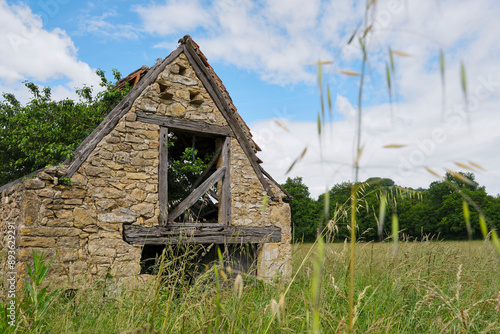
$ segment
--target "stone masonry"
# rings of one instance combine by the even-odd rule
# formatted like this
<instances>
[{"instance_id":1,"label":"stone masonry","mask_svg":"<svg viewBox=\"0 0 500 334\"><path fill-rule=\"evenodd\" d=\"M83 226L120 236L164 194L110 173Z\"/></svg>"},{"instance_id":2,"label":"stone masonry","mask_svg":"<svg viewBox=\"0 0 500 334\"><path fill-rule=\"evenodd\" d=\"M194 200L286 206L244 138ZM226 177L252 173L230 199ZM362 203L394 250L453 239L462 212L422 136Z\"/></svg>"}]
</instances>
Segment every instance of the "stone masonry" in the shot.
<instances>
[{"instance_id":1,"label":"stone masonry","mask_svg":"<svg viewBox=\"0 0 500 334\"><path fill-rule=\"evenodd\" d=\"M48 167L33 177L4 190L1 194L0 221L0 252L2 263L0 277L4 277L7 240L7 224L16 224L17 271L20 278L26 274L25 262L31 260L32 249L54 258L49 277L54 285L75 288L85 283L104 279L110 275L119 280L132 280L140 276L141 246L132 246L123 240L123 225L128 224L147 226L159 225L158 182L159 148L159 126L138 121L136 112L170 116L224 126L228 123L197 76L185 55L181 53L176 59L166 66L153 83L147 87L133 103L131 109L119 121L112 131L102 139L70 180L64 178L67 166ZM280 243L265 243L260 248L257 263L257 275L265 279L280 277L289 278L291 274L291 250L290 207L281 200L285 195L275 182L268 182L278 201L267 200L266 209L262 208L266 192L237 140L231 137L231 224L237 226L277 226L281 228L282 237Z\"/></svg>"}]
</instances>

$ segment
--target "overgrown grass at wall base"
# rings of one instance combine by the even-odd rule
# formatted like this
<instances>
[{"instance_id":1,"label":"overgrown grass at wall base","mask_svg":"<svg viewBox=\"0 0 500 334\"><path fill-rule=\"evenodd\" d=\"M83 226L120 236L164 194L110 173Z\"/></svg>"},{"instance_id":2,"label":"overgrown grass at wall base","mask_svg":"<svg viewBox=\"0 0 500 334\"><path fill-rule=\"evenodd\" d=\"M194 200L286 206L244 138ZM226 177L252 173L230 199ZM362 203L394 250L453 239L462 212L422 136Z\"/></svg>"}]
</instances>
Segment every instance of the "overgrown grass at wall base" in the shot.
<instances>
[{"instance_id":1,"label":"overgrown grass at wall base","mask_svg":"<svg viewBox=\"0 0 500 334\"><path fill-rule=\"evenodd\" d=\"M317 258L315 249L306 257L312 244L299 244L294 246L294 273L305 262L289 287L285 281L265 284L249 276L242 276L243 290L241 294L234 287L235 280L218 266L210 268L192 284L179 284L179 277L167 276L158 280L152 276L148 288L121 293L112 293L113 287L102 285L95 287L83 287L71 298L60 296L58 301L52 305L46 316L46 333L146 333L150 328L162 333L299 333L313 331L313 309L319 310L319 330L326 333L347 332L349 252L347 244L337 243L324 245L324 264L320 279L318 301L313 303L311 285L317 272L313 268ZM394 257L392 243L356 243L354 295L354 333L499 333L500 326L500 263L493 247L487 242L400 242L398 256ZM22 333L30 331L20 329L12 332ZM183 272L176 272L176 276L183 276Z\"/></svg>"}]
</instances>

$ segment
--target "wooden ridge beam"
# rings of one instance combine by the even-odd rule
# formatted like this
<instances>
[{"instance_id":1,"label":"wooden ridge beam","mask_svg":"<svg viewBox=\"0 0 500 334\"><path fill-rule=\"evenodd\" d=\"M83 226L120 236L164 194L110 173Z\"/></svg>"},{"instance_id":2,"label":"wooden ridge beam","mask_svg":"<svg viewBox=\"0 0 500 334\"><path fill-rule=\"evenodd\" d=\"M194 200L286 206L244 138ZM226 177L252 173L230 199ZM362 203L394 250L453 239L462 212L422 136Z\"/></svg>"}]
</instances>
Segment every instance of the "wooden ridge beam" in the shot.
<instances>
[{"instance_id":1,"label":"wooden ridge beam","mask_svg":"<svg viewBox=\"0 0 500 334\"><path fill-rule=\"evenodd\" d=\"M275 226L263 227L250 227L228 226L221 225L217 226L209 226L205 227L200 223L200 227L184 227L154 226L150 227L135 225L123 225L123 236L125 241L132 245L154 245L177 244L195 243L200 244L231 244L254 243L263 243L268 242L273 243L277 243L281 241L281 229Z\"/></svg>"}]
</instances>

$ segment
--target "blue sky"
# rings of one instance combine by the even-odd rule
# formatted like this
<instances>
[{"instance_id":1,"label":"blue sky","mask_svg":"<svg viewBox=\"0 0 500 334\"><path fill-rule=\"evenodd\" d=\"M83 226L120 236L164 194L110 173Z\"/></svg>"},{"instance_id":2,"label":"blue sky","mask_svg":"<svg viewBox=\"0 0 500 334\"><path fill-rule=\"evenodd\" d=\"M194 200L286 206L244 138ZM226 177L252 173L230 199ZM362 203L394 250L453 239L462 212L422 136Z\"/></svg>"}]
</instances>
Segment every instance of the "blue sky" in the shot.
<instances>
[{"instance_id":1,"label":"blue sky","mask_svg":"<svg viewBox=\"0 0 500 334\"><path fill-rule=\"evenodd\" d=\"M226 86L241 115L250 126L257 142L263 149L259 154L267 170L281 183L289 176L302 176L314 197L336 183L352 180L353 144L359 77L339 74L343 70L360 72L361 54L356 38L348 45L348 39L355 30L360 37L366 1L277 0L261 1L239 0L174 0L141 2L125 0L82 1L62 0L0 1L0 91L14 93L24 101L29 99L21 81L28 80L53 88L53 98L75 97L74 88L86 85L98 86L97 68L103 69L110 77L113 67L125 75L144 65L152 66L157 58L163 58L177 47L177 39L189 33L198 44ZM497 129L500 124L500 43L499 30L500 4L495 0L429 1L386 0L369 9L368 24L372 26L367 46L369 64L364 88L362 144L365 148L361 161L360 180L373 176L390 177L403 186L426 187L436 179L425 167L443 174L446 169L462 170L456 163L468 164L472 161L483 166L484 170L474 169L477 179L492 194L500 194L500 133ZM323 75L332 92L333 116L319 145L316 121L320 109L315 61L332 61L324 69ZM394 56L396 68L393 74L393 104L389 106L385 70L389 49L405 52L409 56ZM440 48L446 53L446 103L443 117L439 55ZM466 65L469 102L465 113L460 81L460 66L462 62ZM285 171L307 146L308 152L302 161L286 176ZM403 144L401 149L385 149L388 144ZM276 124L277 119L287 130Z\"/></svg>"}]
</instances>

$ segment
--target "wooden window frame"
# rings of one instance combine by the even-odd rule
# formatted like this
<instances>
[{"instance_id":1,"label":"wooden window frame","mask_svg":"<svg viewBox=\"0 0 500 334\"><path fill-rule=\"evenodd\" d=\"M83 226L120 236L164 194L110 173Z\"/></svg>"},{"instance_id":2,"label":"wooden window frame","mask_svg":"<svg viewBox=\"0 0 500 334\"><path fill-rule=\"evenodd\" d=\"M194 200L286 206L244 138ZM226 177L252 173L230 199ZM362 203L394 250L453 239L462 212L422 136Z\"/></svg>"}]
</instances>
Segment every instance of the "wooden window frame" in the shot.
<instances>
[{"instance_id":1,"label":"wooden window frame","mask_svg":"<svg viewBox=\"0 0 500 334\"><path fill-rule=\"evenodd\" d=\"M180 130L182 131L191 133L195 135L206 135L223 138L222 146L212 161L209 162L208 166L200 176L194 183L189 195L182 200L176 207L169 211L168 206L168 148L166 144L169 129L166 125L165 119L162 116L159 134L159 164L158 169L160 221L164 225L172 224L182 213L190 207L217 182L221 181L221 193L219 197L219 209L218 218L219 224L227 226L231 225L231 204L230 181L230 150L231 136L221 136L221 131L213 131L205 128L200 131L194 131L190 129L199 122L182 120L183 125L189 124L189 129L184 125ZM207 175L219 158L220 154L221 164L212 175L202 182L203 178ZM147 117L150 121L156 119L152 117ZM144 121L145 115L141 115L141 119ZM179 130L177 125L173 130ZM228 131L223 133L229 134Z\"/></svg>"}]
</instances>

